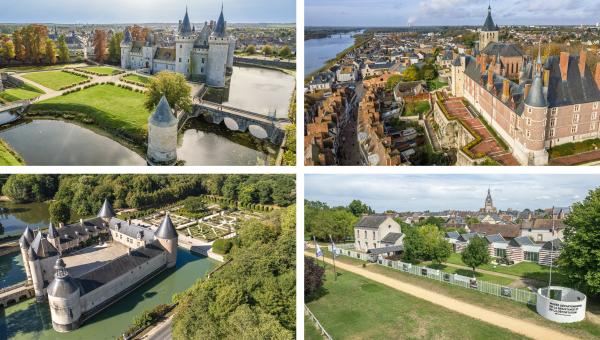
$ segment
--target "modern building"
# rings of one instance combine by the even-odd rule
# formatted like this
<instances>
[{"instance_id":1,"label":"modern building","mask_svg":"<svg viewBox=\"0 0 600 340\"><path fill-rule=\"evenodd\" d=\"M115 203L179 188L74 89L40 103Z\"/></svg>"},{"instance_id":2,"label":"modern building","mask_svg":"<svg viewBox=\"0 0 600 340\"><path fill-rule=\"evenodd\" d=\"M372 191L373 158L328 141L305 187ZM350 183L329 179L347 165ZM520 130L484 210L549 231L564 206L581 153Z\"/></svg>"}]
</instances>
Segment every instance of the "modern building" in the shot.
<instances>
[{"instance_id":1,"label":"modern building","mask_svg":"<svg viewBox=\"0 0 600 340\"><path fill-rule=\"evenodd\" d=\"M236 40L233 36L228 35L226 31L226 23L222 9L217 22L205 23L202 29L198 31L192 25L186 8L185 16L179 23L174 46L163 46L157 42L154 33L149 32L144 41L134 41L129 28L125 30L124 38L121 44L121 67L127 69L144 69L153 74L165 70L181 73L190 79L204 81L208 85L214 87L225 87L227 74L231 74L233 67L233 62Z\"/></svg>"},{"instance_id":2,"label":"modern building","mask_svg":"<svg viewBox=\"0 0 600 340\"><path fill-rule=\"evenodd\" d=\"M177 255L178 235L168 215L166 215L157 230L118 219L110 203L106 199L97 217L56 228L51 223L46 234L38 230L35 234L27 227L20 239L20 246L28 280L33 284L36 298L39 302L48 300L54 330L60 332L66 332L76 329L89 318L119 299L125 296L136 287L164 270L175 266Z\"/></svg>"},{"instance_id":3,"label":"modern building","mask_svg":"<svg viewBox=\"0 0 600 340\"><path fill-rule=\"evenodd\" d=\"M543 64L541 56L541 42L537 60L527 60L519 52L516 46L509 44L498 45L498 30L492 29L491 8L485 26L481 31L480 42L481 54L463 55L456 58L451 66L452 82L452 94L457 97L464 97L470 104L489 124L508 145L513 156L521 165L546 165L549 161L548 149L557 145L600 137L600 118L598 114L600 106L600 64L596 65L594 74L586 64L588 54L583 48L577 57L563 51L559 56L550 56ZM518 80L513 79L517 69L519 74Z\"/></svg>"}]
</instances>

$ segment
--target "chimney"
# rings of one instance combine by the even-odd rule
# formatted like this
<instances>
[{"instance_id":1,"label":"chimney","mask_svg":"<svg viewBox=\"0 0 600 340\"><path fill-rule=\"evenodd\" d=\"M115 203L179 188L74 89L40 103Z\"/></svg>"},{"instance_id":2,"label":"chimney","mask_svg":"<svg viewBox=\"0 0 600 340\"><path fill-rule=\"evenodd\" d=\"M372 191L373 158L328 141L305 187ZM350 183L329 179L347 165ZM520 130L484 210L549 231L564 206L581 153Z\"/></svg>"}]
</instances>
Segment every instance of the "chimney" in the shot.
<instances>
[{"instance_id":1,"label":"chimney","mask_svg":"<svg viewBox=\"0 0 600 340\"><path fill-rule=\"evenodd\" d=\"M484 74L485 72L486 67L485 58L484 56L480 56L480 64L481 74Z\"/></svg>"},{"instance_id":2,"label":"chimney","mask_svg":"<svg viewBox=\"0 0 600 340\"><path fill-rule=\"evenodd\" d=\"M490 63L490 67L494 67L496 63L496 55L493 55L491 60Z\"/></svg>"},{"instance_id":3,"label":"chimney","mask_svg":"<svg viewBox=\"0 0 600 340\"><path fill-rule=\"evenodd\" d=\"M600 90L600 62L596 64L596 66L594 75L594 79L597 86Z\"/></svg>"},{"instance_id":4,"label":"chimney","mask_svg":"<svg viewBox=\"0 0 600 340\"><path fill-rule=\"evenodd\" d=\"M567 52L561 52L560 57L560 67L561 77L562 81L567 81L568 68L569 64L569 53Z\"/></svg>"},{"instance_id":5,"label":"chimney","mask_svg":"<svg viewBox=\"0 0 600 340\"><path fill-rule=\"evenodd\" d=\"M492 89L494 85L493 78L494 73L492 68L490 67L488 71L488 75L487 84L488 90L490 90Z\"/></svg>"},{"instance_id":6,"label":"chimney","mask_svg":"<svg viewBox=\"0 0 600 340\"><path fill-rule=\"evenodd\" d=\"M544 87L548 88L549 82L550 70L544 69L543 74L543 81Z\"/></svg>"},{"instance_id":7,"label":"chimney","mask_svg":"<svg viewBox=\"0 0 600 340\"><path fill-rule=\"evenodd\" d=\"M580 75L582 78L585 77L585 70L587 58L587 53L585 49L583 47L580 51L579 56L579 69Z\"/></svg>"},{"instance_id":8,"label":"chimney","mask_svg":"<svg viewBox=\"0 0 600 340\"><path fill-rule=\"evenodd\" d=\"M529 93L531 87L531 83L530 85L529 83L525 85L524 92L524 99L523 97L524 101L527 97Z\"/></svg>"},{"instance_id":9,"label":"chimney","mask_svg":"<svg viewBox=\"0 0 600 340\"><path fill-rule=\"evenodd\" d=\"M80 218L80 223L83 227L84 223L84 222L82 218Z\"/></svg>"},{"instance_id":10,"label":"chimney","mask_svg":"<svg viewBox=\"0 0 600 340\"><path fill-rule=\"evenodd\" d=\"M504 79L503 82L503 88L502 101L505 102L509 99L510 93L510 82L508 79Z\"/></svg>"}]
</instances>

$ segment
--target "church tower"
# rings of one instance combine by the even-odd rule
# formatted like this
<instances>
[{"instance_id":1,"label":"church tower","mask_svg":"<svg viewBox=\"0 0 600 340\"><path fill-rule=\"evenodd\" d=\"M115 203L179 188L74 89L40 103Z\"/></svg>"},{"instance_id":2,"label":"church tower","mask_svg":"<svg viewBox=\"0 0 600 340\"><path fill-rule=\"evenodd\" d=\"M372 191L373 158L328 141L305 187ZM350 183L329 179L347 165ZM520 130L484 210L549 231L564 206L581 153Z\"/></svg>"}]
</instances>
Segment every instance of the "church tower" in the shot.
<instances>
[{"instance_id":1,"label":"church tower","mask_svg":"<svg viewBox=\"0 0 600 340\"><path fill-rule=\"evenodd\" d=\"M224 19L223 8L222 9L215 28L209 39L209 60L207 72L207 85L214 87L225 87L225 81L227 69L227 65L229 60L229 54L231 46L229 37L226 34L226 23Z\"/></svg>"},{"instance_id":2,"label":"church tower","mask_svg":"<svg viewBox=\"0 0 600 340\"><path fill-rule=\"evenodd\" d=\"M163 95L153 114L148 118L148 139L147 160L152 165L172 165L176 163L177 159L177 132L178 120L173 114L166 97Z\"/></svg>"},{"instance_id":3,"label":"church tower","mask_svg":"<svg viewBox=\"0 0 600 340\"><path fill-rule=\"evenodd\" d=\"M176 58L176 62L175 71L183 74L187 78L190 74L190 64L191 52L192 52L195 39L195 33L193 29L188 15L188 11L186 6L186 12L183 20L180 25L178 34L175 39L176 44L175 48Z\"/></svg>"},{"instance_id":4,"label":"church tower","mask_svg":"<svg viewBox=\"0 0 600 340\"><path fill-rule=\"evenodd\" d=\"M489 43L495 42L499 42L499 29L494 23L491 13L491 4L488 8L488 14L484 24L480 31L479 50L482 51L486 48Z\"/></svg>"},{"instance_id":5,"label":"church tower","mask_svg":"<svg viewBox=\"0 0 600 340\"><path fill-rule=\"evenodd\" d=\"M486 195L484 210L485 213L494 213L496 212L496 208L494 207L490 189L488 187L487 197Z\"/></svg>"}]
</instances>

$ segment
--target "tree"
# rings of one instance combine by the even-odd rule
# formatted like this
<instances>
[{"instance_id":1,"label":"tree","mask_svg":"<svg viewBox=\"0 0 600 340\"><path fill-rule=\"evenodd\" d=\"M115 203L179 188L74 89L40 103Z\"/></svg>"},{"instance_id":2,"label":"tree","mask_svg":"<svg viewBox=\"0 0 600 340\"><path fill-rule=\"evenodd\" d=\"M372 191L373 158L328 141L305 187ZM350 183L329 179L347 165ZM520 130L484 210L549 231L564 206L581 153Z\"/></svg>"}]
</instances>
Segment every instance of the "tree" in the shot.
<instances>
[{"instance_id":1,"label":"tree","mask_svg":"<svg viewBox=\"0 0 600 340\"><path fill-rule=\"evenodd\" d=\"M203 200L202 197L188 197L183 201L183 205L185 210L191 213L200 213L206 211L206 205Z\"/></svg>"},{"instance_id":2,"label":"tree","mask_svg":"<svg viewBox=\"0 0 600 340\"><path fill-rule=\"evenodd\" d=\"M15 58L15 46L13 42L9 40L9 41L4 42L3 41L1 50L2 52L2 56L5 60L9 61Z\"/></svg>"},{"instance_id":3,"label":"tree","mask_svg":"<svg viewBox=\"0 0 600 340\"><path fill-rule=\"evenodd\" d=\"M405 69L403 73L403 77L404 81L415 81L420 79L420 72L418 68L414 65L412 65Z\"/></svg>"},{"instance_id":4,"label":"tree","mask_svg":"<svg viewBox=\"0 0 600 340\"><path fill-rule=\"evenodd\" d=\"M427 81L431 81L435 79L437 76L437 72L433 66L431 65L425 65L423 68L423 79Z\"/></svg>"},{"instance_id":5,"label":"tree","mask_svg":"<svg viewBox=\"0 0 600 340\"><path fill-rule=\"evenodd\" d=\"M561 271L567 276L569 281L590 295L596 296L600 295L600 256L599 252L600 248L600 200L600 189L596 189L589 192L587 197L582 202L578 202L573 205L570 213L564 222L566 226L564 232L564 243L558 261Z\"/></svg>"},{"instance_id":6,"label":"tree","mask_svg":"<svg viewBox=\"0 0 600 340\"><path fill-rule=\"evenodd\" d=\"M323 280L325 269L318 265L313 258L308 257L304 257L304 295L306 300L309 300L309 298L319 291L323 285Z\"/></svg>"},{"instance_id":7,"label":"tree","mask_svg":"<svg viewBox=\"0 0 600 340\"><path fill-rule=\"evenodd\" d=\"M150 81L146 95L145 107L150 111L154 110L163 95L165 96L172 109L177 113L182 112L191 112L192 108L191 89L183 75L178 73L166 71L160 72Z\"/></svg>"},{"instance_id":8,"label":"tree","mask_svg":"<svg viewBox=\"0 0 600 340\"><path fill-rule=\"evenodd\" d=\"M107 45L107 35L106 30L96 29L94 33L93 44L94 48L95 60L100 63L102 63L106 60L107 54L106 55Z\"/></svg>"},{"instance_id":9,"label":"tree","mask_svg":"<svg viewBox=\"0 0 600 340\"><path fill-rule=\"evenodd\" d=\"M472 238L467 246L463 251L461 255L462 260L467 266L471 267L473 271L473 276L475 273L475 268L483 264L486 264L490 262L490 254L489 256L487 241L481 237L477 236Z\"/></svg>"},{"instance_id":10,"label":"tree","mask_svg":"<svg viewBox=\"0 0 600 340\"><path fill-rule=\"evenodd\" d=\"M17 31L13 32L12 39L13 42L15 47L15 59L19 61L24 61L25 59L25 48L23 45L23 38L22 34L20 30L15 30Z\"/></svg>"},{"instance_id":11,"label":"tree","mask_svg":"<svg viewBox=\"0 0 600 340\"><path fill-rule=\"evenodd\" d=\"M254 45L248 45L245 50L246 53L251 55L256 54L256 46Z\"/></svg>"},{"instance_id":12,"label":"tree","mask_svg":"<svg viewBox=\"0 0 600 340\"><path fill-rule=\"evenodd\" d=\"M309 211L305 210L305 218L306 234L309 236L315 236L318 240L329 241L329 235L333 238L334 241L342 241L353 236L354 231L353 227L357 220L356 216L354 215L348 210L344 208L336 208L332 209L317 210L314 214Z\"/></svg>"},{"instance_id":13,"label":"tree","mask_svg":"<svg viewBox=\"0 0 600 340\"><path fill-rule=\"evenodd\" d=\"M251 184L247 184L242 186L242 187L239 191L239 202L243 204L247 204L256 203L258 202L258 194L255 185Z\"/></svg>"},{"instance_id":14,"label":"tree","mask_svg":"<svg viewBox=\"0 0 600 340\"><path fill-rule=\"evenodd\" d=\"M262 53L266 56L270 56L273 52L273 50L272 46L268 45L264 45L262 49Z\"/></svg>"},{"instance_id":15,"label":"tree","mask_svg":"<svg viewBox=\"0 0 600 340\"><path fill-rule=\"evenodd\" d=\"M62 63L66 63L70 61L70 53L67 45L65 36L64 35L60 35L58 39L58 44L57 46L58 50L59 58Z\"/></svg>"},{"instance_id":16,"label":"tree","mask_svg":"<svg viewBox=\"0 0 600 340\"><path fill-rule=\"evenodd\" d=\"M387 83L386 84L386 90L389 91L393 90L398 83L402 81L402 76L397 74L393 75L391 75L388 79Z\"/></svg>"},{"instance_id":17,"label":"tree","mask_svg":"<svg viewBox=\"0 0 600 340\"><path fill-rule=\"evenodd\" d=\"M122 32L116 32L111 38L109 44L109 55L108 57L109 61L113 62L114 63L118 63L120 60L121 55L121 51L120 44L124 37L124 33Z\"/></svg>"},{"instance_id":18,"label":"tree","mask_svg":"<svg viewBox=\"0 0 600 340\"><path fill-rule=\"evenodd\" d=\"M65 223L69 222L70 218L70 208L65 202L61 201L54 201L50 204L49 209L50 217L52 221Z\"/></svg>"},{"instance_id":19,"label":"tree","mask_svg":"<svg viewBox=\"0 0 600 340\"><path fill-rule=\"evenodd\" d=\"M289 59L292 55L292 52L289 46L288 47L287 45L280 49L279 54L280 57L285 59Z\"/></svg>"},{"instance_id":20,"label":"tree","mask_svg":"<svg viewBox=\"0 0 600 340\"><path fill-rule=\"evenodd\" d=\"M20 175L15 174L10 176L2 187L2 193L6 196L17 202L41 202L52 198L56 192L58 182L56 176L50 175Z\"/></svg>"},{"instance_id":21,"label":"tree","mask_svg":"<svg viewBox=\"0 0 600 340\"><path fill-rule=\"evenodd\" d=\"M480 222L478 218L477 217L469 216L471 217L467 217L465 221L467 225L479 224Z\"/></svg>"},{"instance_id":22,"label":"tree","mask_svg":"<svg viewBox=\"0 0 600 340\"><path fill-rule=\"evenodd\" d=\"M348 208L353 215L358 217L364 214L373 214L374 210L370 207L359 200L354 200L349 204Z\"/></svg>"},{"instance_id":23,"label":"tree","mask_svg":"<svg viewBox=\"0 0 600 340\"><path fill-rule=\"evenodd\" d=\"M56 47L54 43L51 39L47 39L45 46L46 46L45 51L46 58L49 64L56 64L57 58L57 56Z\"/></svg>"}]
</instances>

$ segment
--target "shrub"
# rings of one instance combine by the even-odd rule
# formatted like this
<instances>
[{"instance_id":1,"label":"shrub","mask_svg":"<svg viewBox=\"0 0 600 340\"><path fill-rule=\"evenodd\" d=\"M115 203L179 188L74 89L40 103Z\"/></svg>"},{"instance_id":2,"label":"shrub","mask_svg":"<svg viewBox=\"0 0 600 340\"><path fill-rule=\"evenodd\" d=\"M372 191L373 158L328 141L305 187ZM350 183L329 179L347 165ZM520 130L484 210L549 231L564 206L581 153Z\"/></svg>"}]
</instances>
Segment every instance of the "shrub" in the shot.
<instances>
[{"instance_id":1,"label":"shrub","mask_svg":"<svg viewBox=\"0 0 600 340\"><path fill-rule=\"evenodd\" d=\"M212 251L217 254L224 255L228 254L233 246L233 243L231 239L219 239L215 241L214 242L212 246Z\"/></svg>"}]
</instances>

